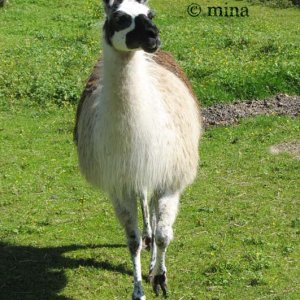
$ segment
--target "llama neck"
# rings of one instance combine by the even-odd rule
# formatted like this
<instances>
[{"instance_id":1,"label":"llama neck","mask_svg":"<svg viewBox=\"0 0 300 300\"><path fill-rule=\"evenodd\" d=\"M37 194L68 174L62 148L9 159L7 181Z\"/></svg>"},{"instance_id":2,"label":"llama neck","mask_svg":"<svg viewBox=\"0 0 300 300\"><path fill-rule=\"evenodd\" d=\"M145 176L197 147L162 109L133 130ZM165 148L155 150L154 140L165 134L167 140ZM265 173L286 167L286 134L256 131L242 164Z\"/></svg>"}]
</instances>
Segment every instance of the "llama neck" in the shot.
<instances>
[{"instance_id":1,"label":"llama neck","mask_svg":"<svg viewBox=\"0 0 300 300\"><path fill-rule=\"evenodd\" d=\"M103 88L107 99L114 104L123 105L138 101L141 97L141 93L145 93L150 82L150 77L147 70L147 63L144 51L118 52L104 42L103 56L104 60Z\"/></svg>"}]
</instances>

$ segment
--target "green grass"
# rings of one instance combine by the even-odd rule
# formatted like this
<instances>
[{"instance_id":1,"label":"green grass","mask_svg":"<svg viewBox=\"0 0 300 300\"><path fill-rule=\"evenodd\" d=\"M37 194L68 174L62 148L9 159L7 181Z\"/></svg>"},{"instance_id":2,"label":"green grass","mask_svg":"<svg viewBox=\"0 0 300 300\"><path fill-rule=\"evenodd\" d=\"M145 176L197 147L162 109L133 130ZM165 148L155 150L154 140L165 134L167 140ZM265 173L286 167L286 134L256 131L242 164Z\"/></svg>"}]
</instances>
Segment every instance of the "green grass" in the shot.
<instances>
[{"instance_id":1,"label":"green grass","mask_svg":"<svg viewBox=\"0 0 300 300\"><path fill-rule=\"evenodd\" d=\"M207 130L201 144L201 162L199 176L193 186L187 189L182 198L180 212L175 225L175 239L169 248L167 262L169 273L170 299L237 299L300 299L299 241L300 227L300 189L299 182L300 162L287 155L272 156L267 150L272 144L299 137L300 131L300 120L283 117L260 117L243 121L240 125ZM116 220L110 203L106 196L86 185L78 171L75 147L72 143L74 107L38 109L24 108L20 110L0 113L0 128L0 289L1 299L130 299L132 284L131 265L122 230ZM143 253L143 274L147 275L148 253ZM145 283L147 299L155 299L149 286Z\"/></svg>"},{"instance_id":2,"label":"green grass","mask_svg":"<svg viewBox=\"0 0 300 300\"><path fill-rule=\"evenodd\" d=\"M288 8L293 6L294 5L292 0L247 0L249 3L254 4L258 4L271 7L282 8Z\"/></svg>"},{"instance_id":3,"label":"green grass","mask_svg":"<svg viewBox=\"0 0 300 300\"><path fill-rule=\"evenodd\" d=\"M189 17L187 13L187 6L192 2L180 0L165 2L154 0L150 3L157 13L156 22L160 27L164 49L172 52L186 72L191 80L197 95L204 105L210 105L217 102L241 99L263 98L277 93L300 94L300 46L300 29L299 25L300 9L294 8L282 9L252 5L248 2L238 1L227 1L227 6L248 6L249 10L249 17L209 17L204 14L195 18ZM50 101L60 104L64 102L76 103L92 66L100 55L100 30L103 19L103 10L98 0L79 1L55 0L51 1L43 0L34 1L22 0L11 0L9 5L0 11L1 28L0 37L0 104L5 106L23 101L32 101L43 104ZM199 1L205 14L207 6L219 5L226 6L222 1Z\"/></svg>"},{"instance_id":4,"label":"green grass","mask_svg":"<svg viewBox=\"0 0 300 300\"><path fill-rule=\"evenodd\" d=\"M0 221L0 299L129 299L132 291L132 269L122 230L116 220L110 203L106 196L88 186L81 177L77 165L76 151L72 141L75 106L68 103L76 103L91 68L101 52L99 37L103 9L96 0L81 1L11 0L6 8L0 10ZM169 249L167 258L170 299L202 300L211 299L234 300L249 299L300 300L300 251L299 247L300 225L300 187L299 183L300 163L287 154L273 156L268 151L269 146L286 140L300 138L300 120L286 117L260 117L243 121L240 125L208 129L201 143L201 160L198 179L182 196L181 207L175 226L175 239ZM190 18L185 9L190 2L177 0L168 3L155 0L150 2L157 12L157 22L161 30L164 50L172 51L191 79L196 92L205 106L216 102L267 96L280 92L300 94L299 73L299 8L281 9L251 5L246 2L228 1L229 5L249 5L250 18L214 18L205 16ZM143 275L147 274L149 254L143 252ZM147 300L155 299L149 286L145 283ZM211 2L202 1L203 8Z\"/></svg>"}]
</instances>

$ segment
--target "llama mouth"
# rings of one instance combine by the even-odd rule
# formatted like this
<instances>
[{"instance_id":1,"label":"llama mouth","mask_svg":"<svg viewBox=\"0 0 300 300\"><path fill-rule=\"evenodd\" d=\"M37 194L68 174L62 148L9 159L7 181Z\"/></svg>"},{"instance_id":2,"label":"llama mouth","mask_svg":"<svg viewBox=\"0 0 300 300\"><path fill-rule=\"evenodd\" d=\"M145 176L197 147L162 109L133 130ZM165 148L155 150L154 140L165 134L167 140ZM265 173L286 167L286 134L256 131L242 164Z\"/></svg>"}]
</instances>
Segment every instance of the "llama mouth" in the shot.
<instances>
[{"instance_id":1,"label":"llama mouth","mask_svg":"<svg viewBox=\"0 0 300 300\"><path fill-rule=\"evenodd\" d=\"M143 46L142 44L142 48L145 52L152 53L153 53L158 50L159 46L160 48L161 43L159 38L155 39L149 39Z\"/></svg>"}]
</instances>

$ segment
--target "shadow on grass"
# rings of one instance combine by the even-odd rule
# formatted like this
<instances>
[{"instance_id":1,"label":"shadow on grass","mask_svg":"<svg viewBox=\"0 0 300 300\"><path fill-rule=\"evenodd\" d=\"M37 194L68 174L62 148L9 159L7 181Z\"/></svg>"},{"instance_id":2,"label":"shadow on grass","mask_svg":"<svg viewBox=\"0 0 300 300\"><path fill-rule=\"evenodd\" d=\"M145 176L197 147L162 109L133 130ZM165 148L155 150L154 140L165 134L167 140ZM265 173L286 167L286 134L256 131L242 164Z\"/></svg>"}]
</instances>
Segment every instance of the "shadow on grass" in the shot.
<instances>
[{"instance_id":1,"label":"shadow on grass","mask_svg":"<svg viewBox=\"0 0 300 300\"><path fill-rule=\"evenodd\" d=\"M115 244L91 245L71 245L59 247L54 247L40 248L29 246L21 246L7 244L0 242L0 300L15 299L58 299L62 300L71 299L57 294L67 285L67 279L64 270L77 268L80 266L93 267L102 270L106 270L130 275L134 274L122 265L114 265L107 261L97 261L93 259L75 259L62 256L66 252L84 249L109 248L117 248L126 247L125 245Z\"/></svg>"}]
</instances>

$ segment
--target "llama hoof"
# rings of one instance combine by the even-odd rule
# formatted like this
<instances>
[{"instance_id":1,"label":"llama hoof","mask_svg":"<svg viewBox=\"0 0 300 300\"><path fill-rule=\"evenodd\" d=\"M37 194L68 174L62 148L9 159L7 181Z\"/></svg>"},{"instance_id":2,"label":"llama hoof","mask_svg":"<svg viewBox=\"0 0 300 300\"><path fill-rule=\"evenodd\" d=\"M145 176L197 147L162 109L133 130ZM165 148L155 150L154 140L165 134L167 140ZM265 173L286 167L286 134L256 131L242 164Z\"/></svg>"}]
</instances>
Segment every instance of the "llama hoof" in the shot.
<instances>
[{"instance_id":1,"label":"llama hoof","mask_svg":"<svg viewBox=\"0 0 300 300\"><path fill-rule=\"evenodd\" d=\"M166 299L167 295L167 279L165 271L162 275L156 275L151 279L152 283L153 290L156 296L158 297L160 288L161 288L163 295Z\"/></svg>"},{"instance_id":2,"label":"llama hoof","mask_svg":"<svg viewBox=\"0 0 300 300\"><path fill-rule=\"evenodd\" d=\"M142 245L143 249L144 249L148 251L150 251L152 242L152 238L148 236L144 236L143 239L143 247Z\"/></svg>"},{"instance_id":3,"label":"llama hoof","mask_svg":"<svg viewBox=\"0 0 300 300\"><path fill-rule=\"evenodd\" d=\"M132 300L146 300L146 299L145 295L134 295L133 293L132 298Z\"/></svg>"},{"instance_id":4,"label":"llama hoof","mask_svg":"<svg viewBox=\"0 0 300 300\"><path fill-rule=\"evenodd\" d=\"M139 281L134 284L134 290L132 296L132 300L146 300L146 298L144 294L144 291L143 290L141 281Z\"/></svg>"},{"instance_id":5,"label":"llama hoof","mask_svg":"<svg viewBox=\"0 0 300 300\"><path fill-rule=\"evenodd\" d=\"M138 297L132 296L132 300L146 300L146 297L144 296Z\"/></svg>"}]
</instances>

